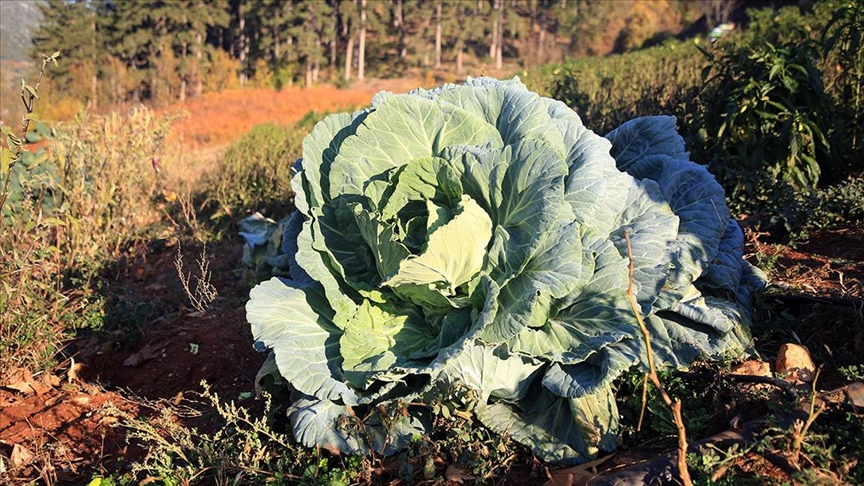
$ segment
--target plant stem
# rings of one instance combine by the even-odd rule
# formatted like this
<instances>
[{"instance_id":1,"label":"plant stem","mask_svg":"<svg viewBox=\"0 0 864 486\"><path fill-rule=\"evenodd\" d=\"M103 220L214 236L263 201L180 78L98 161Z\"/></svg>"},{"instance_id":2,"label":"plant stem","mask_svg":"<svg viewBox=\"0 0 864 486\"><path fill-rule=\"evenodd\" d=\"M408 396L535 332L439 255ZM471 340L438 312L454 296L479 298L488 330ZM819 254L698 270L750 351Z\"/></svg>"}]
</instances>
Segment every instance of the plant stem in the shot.
<instances>
[{"instance_id":1,"label":"plant stem","mask_svg":"<svg viewBox=\"0 0 864 486\"><path fill-rule=\"evenodd\" d=\"M0 193L0 215L7 199L9 186L12 176L12 172L19 159L23 145L26 141L26 136L28 132L34 105L34 101L37 97L37 93L46 67L48 62L55 60L58 53L51 57L43 56L42 66L38 75L36 83L31 92L22 85L21 98L27 113L22 118L22 133L20 143L15 146L13 152L13 156L8 169L4 183L2 193ZM4 218L0 217L0 224L1 226Z\"/></svg>"},{"instance_id":2,"label":"plant stem","mask_svg":"<svg viewBox=\"0 0 864 486\"><path fill-rule=\"evenodd\" d=\"M692 483L686 461L687 448L686 429L683 422L680 400L672 400L663 387L655 367L649 331L642 318L633 291L633 277L634 271L631 242L630 241L629 232L625 231L624 235L626 240L629 263L629 277L627 293L628 300L644 337L646 345L646 351L649 368L647 375L659 392L663 401L671 410L678 437L678 454L677 463L680 480L684 486L692 486Z\"/></svg>"},{"instance_id":3,"label":"plant stem","mask_svg":"<svg viewBox=\"0 0 864 486\"><path fill-rule=\"evenodd\" d=\"M791 449L791 461L797 468L801 448L803 441L816 418L825 410L825 402L821 401L817 410L816 405L817 396L816 385L821 369L820 367L816 372L811 387L812 395L807 420L799 430L793 429L793 441Z\"/></svg>"}]
</instances>

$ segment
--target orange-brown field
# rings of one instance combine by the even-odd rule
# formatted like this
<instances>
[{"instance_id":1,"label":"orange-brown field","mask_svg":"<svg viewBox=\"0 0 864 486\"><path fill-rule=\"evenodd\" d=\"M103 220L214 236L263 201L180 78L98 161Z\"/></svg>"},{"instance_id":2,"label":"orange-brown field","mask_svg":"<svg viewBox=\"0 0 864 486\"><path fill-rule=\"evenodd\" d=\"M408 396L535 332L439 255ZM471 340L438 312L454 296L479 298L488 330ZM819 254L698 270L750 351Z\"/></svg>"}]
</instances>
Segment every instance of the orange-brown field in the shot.
<instances>
[{"instance_id":1,"label":"orange-brown field","mask_svg":"<svg viewBox=\"0 0 864 486\"><path fill-rule=\"evenodd\" d=\"M312 111L320 113L348 110L368 105L373 94L381 90L404 92L417 87L419 83L401 79L388 82L378 81L347 89L340 89L329 86L321 86L308 89L292 87L276 91L264 89L243 89L209 93L181 104L172 105L167 111L182 110L189 114L174 124L172 132L174 140L187 149L221 146L237 139L255 125L270 122L281 124L295 123Z\"/></svg>"}]
</instances>

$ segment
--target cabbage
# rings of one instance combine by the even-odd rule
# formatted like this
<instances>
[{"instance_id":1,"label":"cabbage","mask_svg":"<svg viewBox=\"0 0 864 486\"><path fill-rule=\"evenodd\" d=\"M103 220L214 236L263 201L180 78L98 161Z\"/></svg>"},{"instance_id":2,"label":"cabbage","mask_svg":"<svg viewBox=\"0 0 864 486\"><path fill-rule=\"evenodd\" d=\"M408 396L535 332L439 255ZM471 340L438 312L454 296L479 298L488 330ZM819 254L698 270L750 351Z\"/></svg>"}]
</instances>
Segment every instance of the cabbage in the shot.
<instances>
[{"instance_id":1,"label":"cabbage","mask_svg":"<svg viewBox=\"0 0 864 486\"><path fill-rule=\"evenodd\" d=\"M672 117L636 118L602 138L584 127L579 117L563 103L531 93L520 81L480 78L427 91L420 89L404 95L378 93L367 110L326 117L305 140L292 183L297 209L289 219L282 242L289 278L274 278L253 288L246 312L255 339L273 352L265 367L277 370L293 389L289 414L295 436L303 444L348 453L394 453L430 429L431 405L466 396L462 403L487 427L527 445L546 462L581 463L615 447L618 418L612 382L632 366L647 367L644 342L627 298L629 257L624 233L632 242L634 295L649 330L658 366L681 368L698 358L740 355L749 351L749 294L761 284L761 274L742 259L743 234L727 210L723 190L705 168L690 161Z\"/></svg>"}]
</instances>

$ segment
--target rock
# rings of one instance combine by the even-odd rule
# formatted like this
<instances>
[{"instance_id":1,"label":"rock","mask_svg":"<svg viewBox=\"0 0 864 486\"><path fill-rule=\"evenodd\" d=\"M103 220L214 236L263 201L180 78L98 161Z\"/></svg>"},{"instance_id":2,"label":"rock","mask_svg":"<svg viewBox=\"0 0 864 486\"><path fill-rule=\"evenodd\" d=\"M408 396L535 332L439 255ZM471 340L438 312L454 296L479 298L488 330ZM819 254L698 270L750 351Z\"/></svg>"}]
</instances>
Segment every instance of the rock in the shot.
<instances>
[{"instance_id":1,"label":"rock","mask_svg":"<svg viewBox=\"0 0 864 486\"><path fill-rule=\"evenodd\" d=\"M780 347L777 358L775 362L775 372L788 381L793 382L812 382L816 369L809 352L806 347L799 345L790 343L786 343Z\"/></svg>"},{"instance_id":2,"label":"rock","mask_svg":"<svg viewBox=\"0 0 864 486\"><path fill-rule=\"evenodd\" d=\"M864 383L860 382L853 382L846 387L846 391L849 397L849 398L856 407L864 409Z\"/></svg>"}]
</instances>

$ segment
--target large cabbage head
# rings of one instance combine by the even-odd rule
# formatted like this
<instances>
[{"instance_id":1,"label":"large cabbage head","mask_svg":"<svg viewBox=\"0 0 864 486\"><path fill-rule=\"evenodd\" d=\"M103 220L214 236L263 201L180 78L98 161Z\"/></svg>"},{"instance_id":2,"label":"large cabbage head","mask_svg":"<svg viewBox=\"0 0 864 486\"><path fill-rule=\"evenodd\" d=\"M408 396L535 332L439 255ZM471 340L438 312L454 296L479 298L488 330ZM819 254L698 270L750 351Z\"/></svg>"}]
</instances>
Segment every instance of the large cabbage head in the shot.
<instances>
[{"instance_id":1,"label":"large cabbage head","mask_svg":"<svg viewBox=\"0 0 864 486\"><path fill-rule=\"evenodd\" d=\"M273 350L265 369L277 370L294 391L289 415L298 441L349 453L394 452L428 429L432 405L456 400L491 429L524 443L545 461L575 463L614 447L618 415L611 384L625 369L646 364L645 345L627 295L631 255L633 293L650 332L657 364L681 368L699 357L737 355L747 351L749 294L760 278L742 258L742 232L729 215L722 189L706 169L690 161L671 117L637 118L602 138L584 127L579 117L563 103L531 93L521 82L481 78L428 91L377 95L368 110L326 117L305 140L293 184L297 209L288 223L282 243L291 279L275 278L253 288L247 311L255 339Z\"/></svg>"}]
</instances>

